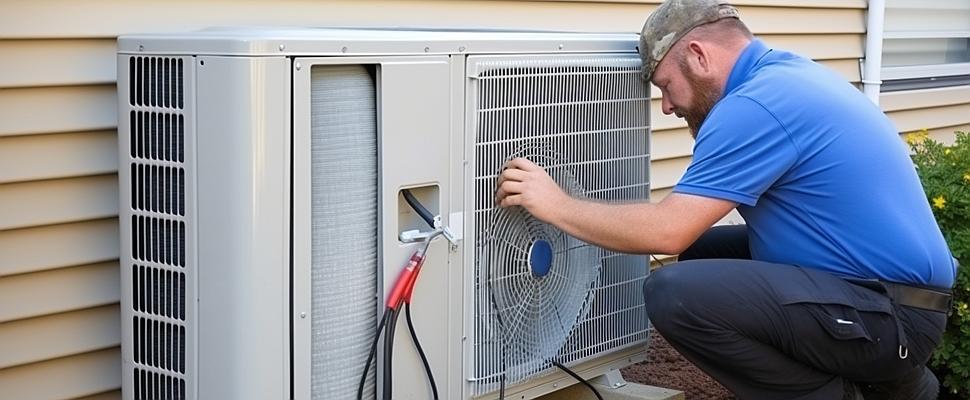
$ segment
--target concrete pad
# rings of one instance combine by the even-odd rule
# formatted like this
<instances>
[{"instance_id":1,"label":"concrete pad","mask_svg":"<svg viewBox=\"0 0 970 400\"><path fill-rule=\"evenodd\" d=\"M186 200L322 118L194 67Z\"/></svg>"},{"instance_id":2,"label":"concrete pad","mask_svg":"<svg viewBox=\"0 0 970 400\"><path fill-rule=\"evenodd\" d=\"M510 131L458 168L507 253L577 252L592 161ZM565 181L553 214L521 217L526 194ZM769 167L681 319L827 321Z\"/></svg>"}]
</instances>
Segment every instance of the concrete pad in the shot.
<instances>
[{"instance_id":1,"label":"concrete pad","mask_svg":"<svg viewBox=\"0 0 970 400\"><path fill-rule=\"evenodd\" d=\"M685 400L685 396L682 391L674 390L628 382L621 386L617 387L613 387L591 382L591 383L605 400ZM558 391L537 398L537 400L597 400L596 396L584 385L578 383Z\"/></svg>"}]
</instances>

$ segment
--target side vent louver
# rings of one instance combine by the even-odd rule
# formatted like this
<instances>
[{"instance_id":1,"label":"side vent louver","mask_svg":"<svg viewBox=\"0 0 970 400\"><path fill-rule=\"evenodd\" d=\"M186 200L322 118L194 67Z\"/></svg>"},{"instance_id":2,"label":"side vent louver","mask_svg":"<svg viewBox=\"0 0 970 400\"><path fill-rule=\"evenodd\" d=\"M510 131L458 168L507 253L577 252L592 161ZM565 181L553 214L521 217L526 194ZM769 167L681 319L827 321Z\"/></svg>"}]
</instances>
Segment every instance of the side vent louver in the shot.
<instances>
[{"instance_id":1,"label":"side vent louver","mask_svg":"<svg viewBox=\"0 0 970 400\"><path fill-rule=\"evenodd\" d=\"M187 304L191 304L189 281L193 281L194 271L187 267L186 230L186 168L185 59L174 57L129 57L128 62L128 177L130 185L130 200L122 216L130 216L130 243L126 268L130 274L131 291L127 291L125 315L130 315L131 333L130 354L133 368L132 377L134 399L168 399L179 400L188 398L186 366L189 360L187 327L193 323L187 317Z\"/></svg>"}]
</instances>

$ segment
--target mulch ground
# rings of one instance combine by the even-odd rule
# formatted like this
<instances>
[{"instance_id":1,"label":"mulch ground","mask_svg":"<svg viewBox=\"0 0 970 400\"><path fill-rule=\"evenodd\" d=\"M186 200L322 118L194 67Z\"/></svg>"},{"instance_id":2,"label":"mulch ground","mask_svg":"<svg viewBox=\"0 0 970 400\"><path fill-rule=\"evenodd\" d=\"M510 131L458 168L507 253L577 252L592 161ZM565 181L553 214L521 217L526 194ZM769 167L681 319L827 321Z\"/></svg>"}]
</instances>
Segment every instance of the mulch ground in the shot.
<instances>
[{"instance_id":1,"label":"mulch ground","mask_svg":"<svg viewBox=\"0 0 970 400\"><path fill-rule=\"evenodd\" d=\"M683 391L687 400L737 400L733 395L716 381L688 361L667 343L662 336L653 331L650 335L650 343L646 361L629 366L621 370L623 377L628 381L642 384ZM939 400L967 400L948 392L945 387L941 387Z\"/></svg>"},{"instance_id":2,"label":"mulch ground","mask_svg":"<svg viewBox=\"0 0 970 400\"><path fill-rule=\"evenodd\" d=\"M626 367L621 372L625 379L632 382L683 391L687 400L721 400L736 399L733 395L716 381L685 359L658 334L654 331L651 335L646 361Z\"/></svg>"}]
</instances>

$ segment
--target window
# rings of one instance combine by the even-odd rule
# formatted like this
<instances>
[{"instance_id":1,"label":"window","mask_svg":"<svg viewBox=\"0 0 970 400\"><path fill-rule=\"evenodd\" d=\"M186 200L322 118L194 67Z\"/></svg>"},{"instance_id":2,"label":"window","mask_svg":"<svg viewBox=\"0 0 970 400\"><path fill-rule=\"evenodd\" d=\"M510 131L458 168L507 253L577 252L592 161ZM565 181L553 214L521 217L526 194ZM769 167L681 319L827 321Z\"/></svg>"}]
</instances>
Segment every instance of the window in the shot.
<instances>
[{"instance_id":1,"label":"window","mask_svg":"<svg viewBox=\"0 0 970 400\"><path fill-rule=\"evenodd\" d=\"M902 90L970 84L970 0L886 0L882 71L883 91Z\"/></svg>"}]
</instances>

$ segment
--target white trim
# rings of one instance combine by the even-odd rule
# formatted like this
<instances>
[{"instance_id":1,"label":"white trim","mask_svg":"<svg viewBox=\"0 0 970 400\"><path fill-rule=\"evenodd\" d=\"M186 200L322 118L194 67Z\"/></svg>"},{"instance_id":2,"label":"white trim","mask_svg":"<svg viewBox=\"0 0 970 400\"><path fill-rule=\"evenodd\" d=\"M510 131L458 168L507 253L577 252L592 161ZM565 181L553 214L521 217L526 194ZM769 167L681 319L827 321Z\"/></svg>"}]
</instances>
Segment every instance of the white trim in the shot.
<instances>
[{"instance_id":1,"label":"white trim","mask_svg":"<svg viewBox=\"0 0 970 400\"><path fill-rule=\"evenodd\" d=\"M912 79L960 75L970 75L970 63L951 63L949 64L919 65L911 66L884 67L881 69L882 79L887 80Z\"/></svg>"},{"instance_id":2,"label":"white trim","mask_svg":"<svg viewBox=\"0 0 970 400\"><path fill-rule=\"evenodd\" d=\"M953 31L888 31L883 34L884 39L929 39L952 38L970 38L970 31L957 30Z\"/></svg>"}]
</instances>

